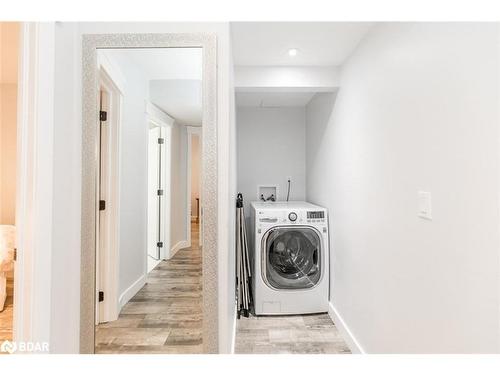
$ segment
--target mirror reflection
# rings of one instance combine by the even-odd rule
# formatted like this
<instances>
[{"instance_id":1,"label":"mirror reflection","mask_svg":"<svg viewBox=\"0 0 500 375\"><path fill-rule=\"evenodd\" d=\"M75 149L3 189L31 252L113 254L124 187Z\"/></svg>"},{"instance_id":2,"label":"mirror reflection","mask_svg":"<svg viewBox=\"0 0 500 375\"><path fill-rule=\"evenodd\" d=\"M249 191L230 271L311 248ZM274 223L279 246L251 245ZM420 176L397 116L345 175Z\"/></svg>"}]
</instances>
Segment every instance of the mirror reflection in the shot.
<instances>
[{"instance_id":1,"label":"mirror reflection","mask_svg":"<svg viewBox=\"0 0 500 375\"><path fill-rule=\"evenodd\" d=\"M138 48L134 49L98 49L99 155L99 172L96 190L99 206L97 210L95 342L96 353L202 353L202 298L201 215L203 203L200 192L201 172L202 80L202 48Z\"/></svg>"}]
</instances>

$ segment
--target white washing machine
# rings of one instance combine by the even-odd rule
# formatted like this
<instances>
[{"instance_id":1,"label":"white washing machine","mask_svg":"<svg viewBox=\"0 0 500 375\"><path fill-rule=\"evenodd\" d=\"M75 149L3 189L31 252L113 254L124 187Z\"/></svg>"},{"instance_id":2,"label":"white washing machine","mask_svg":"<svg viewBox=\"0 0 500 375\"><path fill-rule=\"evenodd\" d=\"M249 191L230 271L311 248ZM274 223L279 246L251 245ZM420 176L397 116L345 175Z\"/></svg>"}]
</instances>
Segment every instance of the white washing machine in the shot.
<instances>
[{"instance_id":1,"label":"white washing machine","mask_svg":"<svg viewBox=\"0 0 500 375\"><path fill-rule=\"evenodd\" d=\"M253 301L256 315L278 315L315 313L328 311L329 288L329 242L327 209L305 202L251 202L251 235L252 263Z\"/></svg>"}]
</instances>

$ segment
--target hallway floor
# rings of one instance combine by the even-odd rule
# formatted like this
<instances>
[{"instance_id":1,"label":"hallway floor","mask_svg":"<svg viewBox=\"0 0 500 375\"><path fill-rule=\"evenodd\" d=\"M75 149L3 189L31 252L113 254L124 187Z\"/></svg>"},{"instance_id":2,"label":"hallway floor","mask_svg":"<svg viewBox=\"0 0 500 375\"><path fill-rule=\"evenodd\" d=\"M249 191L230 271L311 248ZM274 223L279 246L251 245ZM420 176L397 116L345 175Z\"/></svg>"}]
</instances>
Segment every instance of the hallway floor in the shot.
<instances>
[{"instance_id":1,"label":"hallway floor","mask_svg":"<svg viewBox=\"0 0 500 375\"><path fill-rule=\"evenodd\" d=\"M246 318L242 317L237 322L237 328L235 348L235 354L351 354L350 350L327 313L320 314L282 316L263 316Z\"/></svg>"},{"instance_id":2,"label":"hallway floor","mask_svg":"<svg viewBox=\"0 0 500 375\"><path fill-rule=\"evenodd\" d=\"M150 272L145 286L123 307L118 320L99 325L96 330L96 353L110 354L115 353L133 354L142 353L151 353L194 354L203 352L202 343L202 261L201 250L199 246L199 225L192 222L192 246L178 251L171 260L163 261Z\"/></svg>"}]
</instances>

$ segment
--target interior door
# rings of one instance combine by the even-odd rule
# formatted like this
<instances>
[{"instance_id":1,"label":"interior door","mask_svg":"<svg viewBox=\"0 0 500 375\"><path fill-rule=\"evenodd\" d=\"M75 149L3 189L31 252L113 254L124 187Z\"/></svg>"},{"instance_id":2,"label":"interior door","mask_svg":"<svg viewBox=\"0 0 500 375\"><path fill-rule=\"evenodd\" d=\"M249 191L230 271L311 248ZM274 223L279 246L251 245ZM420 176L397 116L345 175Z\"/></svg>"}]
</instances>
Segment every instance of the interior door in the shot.
<instances>
[{"instance_id":1,"label":"interior door","mask_svg":"<svg viewBox=\"0 0 500 375\"><path fill-rule=\"evenodd\" d=\"M104 321L104 306L102 302L104 301L105 278L103 274L103 266L105 262L109 244L109 234L108 227L110 218L105 206L109 198L107 195L109 176L109 145L110 141L109 136L108 122L109 106L109 94L105 91L101 89L100 94L99 129L99 151L98 194L98 208L96 224L97 225L96 238L97 243L96 264L96 324Z\"/></svg>"},{"instance_id":2,"label":"interior door","mask_svg":"<svg viewBox=\"0 0 500 375\"><path fill-rule=\"evenodd\" d=\"M163 185L164 180L162 174L163 169L162 164L163 140L161 127L155 126L150 126L149 133L148 162L148 256L158 260L162 257L160 252L163 246L162 214L164 201L163 192L164 192Z\"/></svg>"}]
</instances>

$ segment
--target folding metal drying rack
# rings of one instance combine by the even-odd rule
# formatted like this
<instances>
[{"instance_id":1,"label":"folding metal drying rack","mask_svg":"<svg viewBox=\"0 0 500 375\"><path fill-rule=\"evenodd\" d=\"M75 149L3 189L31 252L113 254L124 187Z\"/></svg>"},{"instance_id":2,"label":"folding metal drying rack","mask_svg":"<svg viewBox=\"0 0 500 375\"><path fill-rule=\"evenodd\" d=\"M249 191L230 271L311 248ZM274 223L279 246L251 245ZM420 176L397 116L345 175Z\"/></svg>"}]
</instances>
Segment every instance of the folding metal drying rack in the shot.
<instances>
[{"instance_id":1,"label":"folding metal drying rack","mask_svg":"<svg viewBox=\"0 0 500 375\"><path fill-rule=\"evenodd\" d=\"M237 299L237 312L238 320L242 315L248 318L252 303L251 282L251 270L249 254L247 237L243 204L243 197L241 193L238 192L236 206L236 225L237 229L236 242L236 277Z\"/></svg>"}]
</instances>

